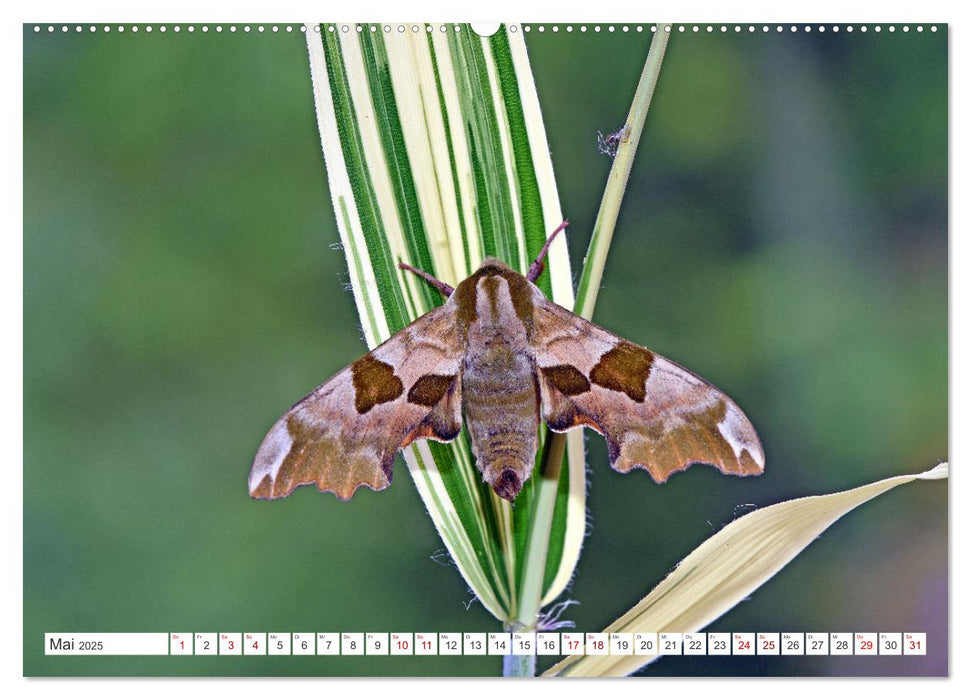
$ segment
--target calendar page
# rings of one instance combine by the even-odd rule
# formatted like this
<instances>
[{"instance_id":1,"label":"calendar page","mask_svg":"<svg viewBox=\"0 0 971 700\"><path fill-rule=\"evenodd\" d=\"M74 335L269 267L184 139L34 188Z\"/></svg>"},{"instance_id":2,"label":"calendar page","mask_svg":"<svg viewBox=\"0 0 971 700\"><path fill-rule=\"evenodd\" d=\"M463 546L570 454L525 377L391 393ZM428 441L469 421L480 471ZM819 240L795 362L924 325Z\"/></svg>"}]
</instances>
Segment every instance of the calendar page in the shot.
<instances>
[{"instance_id":1,"label":"calendar page","mask_svg":"<svg viewBox=\"0 0 971 700\"><path fill-rule=\"evenodd\" d=\"M619 676L948 676L948 26L946 22L685 22L495 23L106 22L23 24L23 676L151 676Z\"/></svg>"}]
</instances>

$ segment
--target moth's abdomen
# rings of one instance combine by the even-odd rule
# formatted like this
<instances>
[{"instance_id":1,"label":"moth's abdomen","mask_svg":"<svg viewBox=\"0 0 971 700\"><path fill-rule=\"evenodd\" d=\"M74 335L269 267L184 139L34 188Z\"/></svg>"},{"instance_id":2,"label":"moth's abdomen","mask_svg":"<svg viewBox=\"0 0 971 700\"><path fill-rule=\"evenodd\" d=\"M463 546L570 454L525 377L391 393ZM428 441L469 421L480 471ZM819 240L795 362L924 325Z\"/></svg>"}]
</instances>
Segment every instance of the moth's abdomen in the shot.
<instances>
[{"instance_id":1,"label":"moth's abdomen","mask_svg":"<svg viewBox=\"0 0 971 700\"><path fill-rule=\"evenodd\" d=\"M539 418L539 393L531 360L525 353L518 352L500 338L494 338L482 345L482 352L467 355L462 375L463 409L478 467L485 481L504 499L513 501L532 472L537 446L537 433Z\"/></svg>"}]
</instances>

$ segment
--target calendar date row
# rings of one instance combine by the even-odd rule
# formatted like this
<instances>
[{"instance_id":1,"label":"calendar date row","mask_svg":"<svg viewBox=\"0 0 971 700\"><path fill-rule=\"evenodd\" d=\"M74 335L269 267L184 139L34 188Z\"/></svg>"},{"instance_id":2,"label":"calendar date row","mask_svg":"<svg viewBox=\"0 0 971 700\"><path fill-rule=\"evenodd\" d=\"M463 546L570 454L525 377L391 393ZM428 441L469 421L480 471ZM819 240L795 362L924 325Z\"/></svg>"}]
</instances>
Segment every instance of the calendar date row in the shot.
<instances>
[{"instance_id":1,"label":"calendar date row","mask_svg":"<svg viewBox=\"0 0 971 700\"><path fill-rule=\"evenodd\" d=\"M857 656L926 655L926 633L894 632L752 632L647 633L515 632L464 633L454 632L342 632L174 633L49 633L45 635L45 654L50 655L305 656L351 656L494 655L578 656L583 655L632 655L648 657L667 655L738 656L852 655Z\"/></svg>"}]
</instances>

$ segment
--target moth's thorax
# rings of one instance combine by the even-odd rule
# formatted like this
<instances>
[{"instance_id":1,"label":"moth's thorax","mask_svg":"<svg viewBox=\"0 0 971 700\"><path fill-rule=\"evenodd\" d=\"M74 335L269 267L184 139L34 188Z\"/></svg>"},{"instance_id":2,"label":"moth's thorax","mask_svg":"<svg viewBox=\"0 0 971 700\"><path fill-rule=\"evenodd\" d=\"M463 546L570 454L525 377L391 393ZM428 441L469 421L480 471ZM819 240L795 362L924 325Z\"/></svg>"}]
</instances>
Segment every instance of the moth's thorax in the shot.
<instances>
[{"instance_id":1,"label":"moth's thorax","mask_svg":"<svg viewBox=\"0 0 971 700\"><path fill-rule=\"evenodd\" d=\"M526 277L497 260L487 259L475 273L461 282L456 289L452 298L457 306L457 318L460 334L469 333L475 325L507 329L510 334L522 332L527 341L532 333L534 308L533 295L535 289Z\"/></svg>"}]
</instances>

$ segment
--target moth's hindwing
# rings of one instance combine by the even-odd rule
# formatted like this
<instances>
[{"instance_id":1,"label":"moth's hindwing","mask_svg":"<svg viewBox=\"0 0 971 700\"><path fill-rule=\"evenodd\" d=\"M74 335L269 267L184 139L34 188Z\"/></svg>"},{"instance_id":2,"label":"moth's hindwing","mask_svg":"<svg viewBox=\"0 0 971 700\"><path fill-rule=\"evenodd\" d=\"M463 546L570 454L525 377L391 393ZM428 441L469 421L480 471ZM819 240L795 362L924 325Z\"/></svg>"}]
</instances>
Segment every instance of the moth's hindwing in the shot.
<instances>
[{"instance_id":1,"label":"moth's hindwing","mask_svg":"<svg viewBox=\"0 0 971 700\"><path fill-rule=\"evenodd\" d=\"M646 469L658 483L695 462L711 464L726 474L749 475L763 472L764 456L757 433L743 412L730 398L696 375L661 356L617 336L546 300L537 288L535 298L533 349L539 377L545 418L552 430L563 431L586 424L605 436L612 468L625 473L636 467Z\"/></svg>"},{"instance_id":2,"label":"moth's hindwing","mask_svg":"<svg viewBox=\"0 0 971 700\"><path fill-rule=\"evenodd\" d=\"M457 436L462 424L459 369L463 352L455 332L455 304L447 304L423 316L375 349L333 377L291 408L272 427L257 452L249 477L250 494L257 498L276 498L288 495L297 486L315 483L320 491L330 491L343 500L349 499L360 485L379 491L390 484L395 453L415 439L426 438L447 442Z\"/></svg>"}]
</instances>

